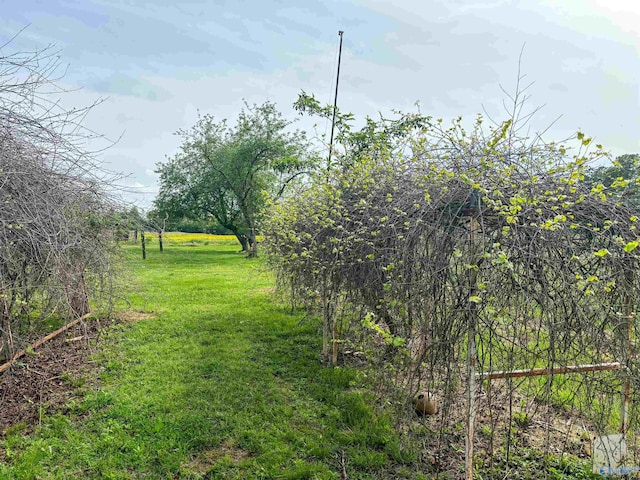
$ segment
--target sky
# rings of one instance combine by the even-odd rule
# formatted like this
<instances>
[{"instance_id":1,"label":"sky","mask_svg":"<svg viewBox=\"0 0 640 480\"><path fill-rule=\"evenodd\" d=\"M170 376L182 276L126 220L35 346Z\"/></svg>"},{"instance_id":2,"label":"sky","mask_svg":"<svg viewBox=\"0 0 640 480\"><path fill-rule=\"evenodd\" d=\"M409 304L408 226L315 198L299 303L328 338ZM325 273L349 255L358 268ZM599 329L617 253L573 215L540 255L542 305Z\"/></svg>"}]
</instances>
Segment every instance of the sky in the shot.
<instances>
[{"instance_id":1,"label":"sky","mask_svg":"<svg viewBox=\"0 0 640 480\"><path fill-rule=\"evenodd\" d=\"M53 44L66 75L59 82L69 91L60 98L63 105L84 106L103 100L86 118L86 126L116 143L99 155L107 168L122 173L126 199L148 209L158 189L156 165L177 152L181 139L173 133L196 123L199 112L234 120L244 103L275 102L286 118L299 118L292 106L301 90L314 94L323 103L332 104L338 49L338 30L344 31L338 102L341 111L361 116L389 115L392 110L415 111L417 102L422 113L446 119L462 116L470 122L483 110L498 120L506 116L502 106L506 92L513 93L521 64L532 108L542 106L531 126L540 131L551 125L544 138L561 141L581 129L615 155L640 152L640 0L316 0L312 1L266 0L1 0L0 45L21 33L0 51L0 57L17 51L41 49ZM314 129L310 119L301 119L299 128ZM325 133L328 127L324 121L316 127L317 134Z\"/></svg>"}]
</instances>

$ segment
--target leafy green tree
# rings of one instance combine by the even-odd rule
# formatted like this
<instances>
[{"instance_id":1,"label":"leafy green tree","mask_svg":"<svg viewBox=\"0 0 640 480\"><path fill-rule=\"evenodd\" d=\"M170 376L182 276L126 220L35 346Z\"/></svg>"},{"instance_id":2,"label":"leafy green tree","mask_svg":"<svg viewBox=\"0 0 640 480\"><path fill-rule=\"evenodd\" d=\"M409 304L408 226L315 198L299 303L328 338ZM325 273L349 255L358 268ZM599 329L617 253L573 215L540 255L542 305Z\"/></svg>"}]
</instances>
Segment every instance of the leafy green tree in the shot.
<instances>
[{"instance_id":1,"label":"leafy green tree","mask_svg":"<svg viewBox=\"0 0 640 480\"><path fill-rule=\"evenodd\" d=\"M351 113L343 113L336 109L334 114L334 107L329 105L322 105L314 96L302 91L294 104L294 108L302 115L308 115L323 118L329 121L335 120L335 129L336 133L332 149L332 157L327 159L326 170L331 171L337 168L342 170L350 168L362 158L383 155L395 150L401 150L406 146L405 141L411 134L424 128L432 123L432 118L418 113L410 113L394 112L396 118L386 118L382 116L376 120L368 116L364 118L364 124L358 128L354 124L357 118Z\"/></svg>"},{"instance_id":2,"label":"leafy green tree","mask_svg":"<svg viewBox=\"0 0 640 480\"><path fill-rule=\"evenodd\" d=\"M640 154L637 153L633 154L626 154L619 156L613 161L612 165L598 167L589 171L586 176L585 181L592 187L596 187L600 184L608 189L618 192L628 203L636 208L640 208Z\"/></svg>"},{"instance_id":3,"label":"leafy green tree","mask_svg":"<svg viewBox=\"0 0 640 480\"><path fill-rule=\"evenodd\" d=\"M308 172L313 163L307 153L307 142L304 133L298 130L289 132L291 122L285 119L272 102L266 102L261 105L245 105L233 127L229 126L226 120L216 121L212 115L202 115L191 129L176 132L182 139L180 151L166 162L159 164L157 171L160 175L160 191L155 203L155 210L172 218L215 219L220 225L233 232L246 252L257 257L257 246L256 237L265 207L269 201L282 195L288 187Z\"/></svg>"}]
</instances>

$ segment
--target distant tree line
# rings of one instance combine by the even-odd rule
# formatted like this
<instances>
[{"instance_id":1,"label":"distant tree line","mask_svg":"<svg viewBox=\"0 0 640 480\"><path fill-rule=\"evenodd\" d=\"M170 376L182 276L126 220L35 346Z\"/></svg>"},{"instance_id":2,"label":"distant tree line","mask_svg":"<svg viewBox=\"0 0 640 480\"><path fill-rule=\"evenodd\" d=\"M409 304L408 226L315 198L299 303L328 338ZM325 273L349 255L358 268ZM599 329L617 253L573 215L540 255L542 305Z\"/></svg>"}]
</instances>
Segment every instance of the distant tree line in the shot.
<instances>
[{"instance_id":1,"label":"distant tree line","mask_svg":"<svg viewBox=\"0 0 640 480\"><path fill-rule=\"evenodd\" d=\"M585 181L589 187L595 187L600 184L609 190L615 191L620 196L622 200L636 208L640 208L640 153L626 154L618 156L609 164L605 164L589 168L585 175Z\"/></svg>"}]
</instances>

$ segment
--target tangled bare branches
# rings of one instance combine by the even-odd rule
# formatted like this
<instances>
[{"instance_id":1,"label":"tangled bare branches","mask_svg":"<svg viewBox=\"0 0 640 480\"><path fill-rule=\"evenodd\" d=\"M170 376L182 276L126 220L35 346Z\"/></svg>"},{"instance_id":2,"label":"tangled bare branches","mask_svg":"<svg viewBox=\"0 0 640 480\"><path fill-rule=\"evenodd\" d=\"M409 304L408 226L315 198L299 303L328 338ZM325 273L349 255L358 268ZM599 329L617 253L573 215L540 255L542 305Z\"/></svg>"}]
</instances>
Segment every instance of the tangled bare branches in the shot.
<instances>
[{"instance_id":1,"label":"tangled bare branches","mask_svg":"<svg viewBox=\"0 0 640 480\"><path fill-rule=\"evenodd\" d=\"M1 357L11 356L23 334L39 323L53 319L63 321L71 316L81 316L89 311L90 293L107 287L111 266L111 243L103 228L105 215L111 209L104 186L111 179L100 167L94 155L86 150L86 142L96 135L82 127L82 121L91 107L69 110L62 107L56 97L64 92L56 83L59 64L57 53L51 47L43 51L3 54L6 44L0 51L0 279Z\"/></svg>"},{"instance_id":2,"label":"tangled bare branches","mask_svg":"<svg viewBox=\"0 0 640 480\"><path fill-rule=\"evenodd\" d=\"M487 415L495 428L499 403L531 405L532 401L576 411L599 432L611 429L621 407L620 388L627 381L635 392L640 382L631 337L635 338L635 310L639 300L637 211L623 201L630 181L621 180L607 188L600 184L587 186L584 180L588 165L605 153L580 132L573 151L562 145L521 137L522 120L517 117L518 107L510 120L487 129L480 116L470 132L457 119L449 129L428 117L406 116L397 121L383 121L368 130L367 147L345 152L341 170L334 170L332 180L321 179L304 195L279 206L265 234L282 284L291 291L294 298L320 310L324 319L324 355L336 364L340 345L361 349L380 372L408 394L422 388L442 395L442 433L455 416L468 362L476 366L479 380L486 371L541 368L620 361L627 367L622 373L597 373L572 382L549 375L491 386L491 381L481 382ZM501 444L491 433L491 458L494 448L506 448L508 465L511 432ZM515 410L509 407L507 424L511 423ZM631 415L632 429L638 416Z\"/></svg>"}]
</instances>

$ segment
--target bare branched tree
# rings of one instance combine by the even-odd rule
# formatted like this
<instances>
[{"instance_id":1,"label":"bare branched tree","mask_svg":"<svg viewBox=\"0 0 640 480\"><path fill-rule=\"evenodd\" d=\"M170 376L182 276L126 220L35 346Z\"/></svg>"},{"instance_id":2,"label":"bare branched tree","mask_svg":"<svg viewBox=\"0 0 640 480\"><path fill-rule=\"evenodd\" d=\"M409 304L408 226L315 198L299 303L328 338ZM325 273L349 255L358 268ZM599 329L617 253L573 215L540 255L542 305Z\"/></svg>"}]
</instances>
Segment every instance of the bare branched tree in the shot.
<instances>
[{"instance_id":1,"label":"bare branched tree","mask_svg":"<svg viewBox=\"0 0 640 480\"><path fill-rule=\"evenodd\" d=\"M23 335L38 323L55 316L62 321L88 313L93 292L107 292L111 273L112 243L104 228L111 201L104 187L112 184L115 176L102 169L95 153L88 150L88 142L98 136L82 126L83 119L94 105L78 109L65 109L59 99L66 91L56 83L62 78L58 52L51 46L43 50L5 54L7 44L0 49L0 319L0 357L9 358L16 349Z\"/></svg>"}]
</instances>

